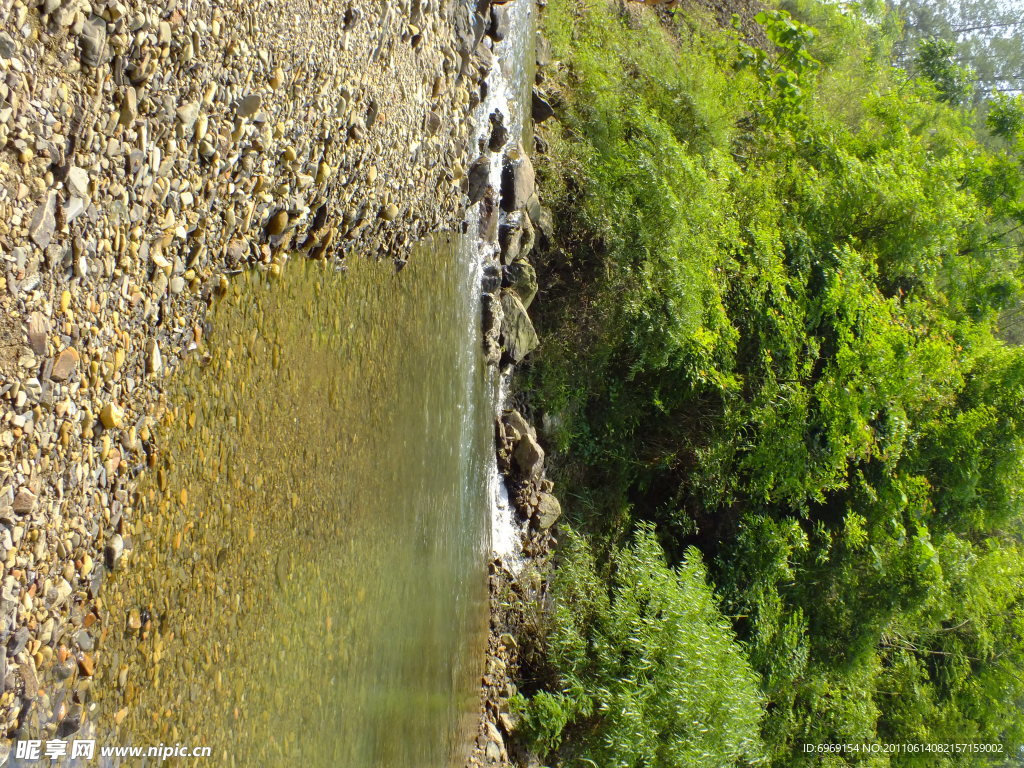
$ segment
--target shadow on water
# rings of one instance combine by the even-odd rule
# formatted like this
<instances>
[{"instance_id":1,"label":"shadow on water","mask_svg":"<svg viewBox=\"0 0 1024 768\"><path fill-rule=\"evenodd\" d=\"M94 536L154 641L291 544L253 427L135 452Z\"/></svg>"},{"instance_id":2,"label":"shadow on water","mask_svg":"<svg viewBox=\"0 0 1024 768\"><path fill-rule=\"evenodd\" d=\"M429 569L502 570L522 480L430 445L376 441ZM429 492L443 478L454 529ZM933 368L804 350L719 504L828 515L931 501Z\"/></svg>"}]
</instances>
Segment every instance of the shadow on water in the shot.
<instances>
[{"instance_id":1,"label":"shadow on water","mask_svg":"<svg viewBox=\"0 0 1024 768\"><path fill-rule=\"evenodd\" d=\"M485 557L489 547L487 472L492 449L491 384L481 359L477 295L463 242L438 238L396 276L390 266L354 259L345 274L311 263L291 263L278 279L254 272L239 276L213 309L211 341L168 382L168 408L156 430L162 453L140 486L131 557L104 587L105 621L94 693L98 743L210 745L213 755L204 764L420 768L457 763L474 720L487 617Z\"/></svg>"}]
</instances>

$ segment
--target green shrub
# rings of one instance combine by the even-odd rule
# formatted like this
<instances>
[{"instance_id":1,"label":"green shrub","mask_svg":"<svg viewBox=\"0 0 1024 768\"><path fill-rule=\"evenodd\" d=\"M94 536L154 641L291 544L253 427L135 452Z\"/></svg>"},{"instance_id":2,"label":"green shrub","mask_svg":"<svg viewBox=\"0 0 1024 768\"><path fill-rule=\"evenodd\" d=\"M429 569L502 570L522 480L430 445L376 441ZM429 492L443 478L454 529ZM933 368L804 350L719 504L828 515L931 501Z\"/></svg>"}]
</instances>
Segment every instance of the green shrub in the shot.
<instances>
[{"instance_id":1,"label":"green shrub","mask_svg":"<svg viewBox=\"0 0 1024 768\"><path fill-rule=\"evenodd\" d=\"M608 585L598 575L591 550L581 537L569 529L553 589L553 625L547 639L550 662L556 672L557 690L535 694L523 708L524 720L536 747L547 753L564 738L559 755L561 765L579 765L589 761L604 768L670 768L758 764L761 750L758 731L763 706L756 679L726 620L719 611L699 553L692 549L677 569L669 568L651 526L643 525L631 544L613 553Z\"/></svg>"}]
</instances>

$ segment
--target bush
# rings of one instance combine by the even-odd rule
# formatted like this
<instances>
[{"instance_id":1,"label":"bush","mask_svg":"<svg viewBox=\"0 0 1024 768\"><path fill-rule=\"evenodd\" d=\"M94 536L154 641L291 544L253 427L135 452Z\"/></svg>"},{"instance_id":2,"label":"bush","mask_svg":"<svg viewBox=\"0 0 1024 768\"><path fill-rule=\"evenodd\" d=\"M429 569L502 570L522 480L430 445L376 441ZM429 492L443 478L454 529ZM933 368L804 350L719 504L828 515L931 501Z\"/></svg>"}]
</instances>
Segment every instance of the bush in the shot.
<instances>
[{"instance_id":1,"label":"bush","mask_svg":"<svg viewBox=\"0 0 1024 768\"><path fill-rule=\"evenodd\" d=\"M753 765L760 762L759 726L763 702L753 673L725 618L720 614L699 553L692 549L677 569L669 567L651 525L642 525L630 546L617 550L611 558L608 586L599 577L591 549L579 535L569 529L553 589L553 623L548 639L549 661L555 671L556 691L536 693L529 702L521 701L526 733L541 752L549 752L562 741L559 757L566 766L588 761L605 768Z\"/></svg>"}]
</instances>

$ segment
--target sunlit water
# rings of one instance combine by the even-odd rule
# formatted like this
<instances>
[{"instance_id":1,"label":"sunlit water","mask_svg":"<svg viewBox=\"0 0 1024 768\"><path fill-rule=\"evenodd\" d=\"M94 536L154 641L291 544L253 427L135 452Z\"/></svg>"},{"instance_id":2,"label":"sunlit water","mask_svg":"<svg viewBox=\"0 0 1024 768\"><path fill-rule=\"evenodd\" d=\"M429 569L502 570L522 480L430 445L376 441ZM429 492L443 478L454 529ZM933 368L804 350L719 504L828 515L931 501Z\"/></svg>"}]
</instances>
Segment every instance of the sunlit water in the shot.
<instances>
[{"instance_id":1,"label":"sunlit water","mask_svg":"<svg viewBox=\"0 0 1024 768\"><path fill-rule=\"evenodd\" d=\"M211 745L211 765L423 768L459 763L472 729L486 625L486 556L489 548L488 469L493 452L493 387L482 359L476 270L466 268L466 242L438 239L396 276L391 266L353 258L346 274L315 264L291 263L277 279L256 273L239 276L213 310L206 364L188 363L171 382L167 425L158 430L162 458L141 484L144 507L130 563L105 586L106 623L94 691L100 743Z\"/></svg>"}]
</instances>

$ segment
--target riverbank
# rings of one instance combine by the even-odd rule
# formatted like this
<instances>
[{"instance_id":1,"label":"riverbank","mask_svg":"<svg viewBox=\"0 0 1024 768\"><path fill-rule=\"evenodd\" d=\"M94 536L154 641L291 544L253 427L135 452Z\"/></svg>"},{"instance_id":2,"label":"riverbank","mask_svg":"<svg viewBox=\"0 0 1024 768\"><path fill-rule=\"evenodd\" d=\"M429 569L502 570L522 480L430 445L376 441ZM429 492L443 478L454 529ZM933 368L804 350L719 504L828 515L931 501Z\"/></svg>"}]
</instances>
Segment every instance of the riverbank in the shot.
<instances>
[{"instance_id":1,"label":"riverbank","mask_svg":"<svg viewBox=\"0 0 1024 768\"><path fill-rule=\"evenodd\" d=\"M2 760L15 738L69 737L87 720L90 680L103 663L104 611L99 592L109 569L130 568L139 513L134 492L141 471L158 463L158 424L166 405L162 380L198 347L205 334L208 304L245 268L278 271L285 258L303 256L341 263L349 254L372 253L404 265L413 242L430 232L458 229L465 217L468 168L477 151L469 145L469 115L479 101L479 81L489 64L461 3L242 2L229 9L214 3L54 2L32 5L17 0L1 18L0 58L8 73L0 87L0 242L4 256L0 286L0 551L5 567L0 619Z\"/></svg>"}]
</instances>

